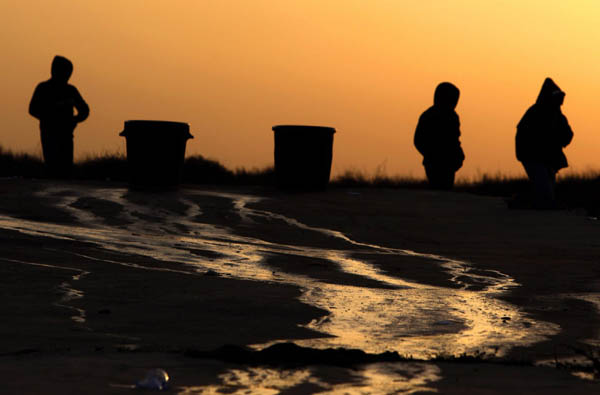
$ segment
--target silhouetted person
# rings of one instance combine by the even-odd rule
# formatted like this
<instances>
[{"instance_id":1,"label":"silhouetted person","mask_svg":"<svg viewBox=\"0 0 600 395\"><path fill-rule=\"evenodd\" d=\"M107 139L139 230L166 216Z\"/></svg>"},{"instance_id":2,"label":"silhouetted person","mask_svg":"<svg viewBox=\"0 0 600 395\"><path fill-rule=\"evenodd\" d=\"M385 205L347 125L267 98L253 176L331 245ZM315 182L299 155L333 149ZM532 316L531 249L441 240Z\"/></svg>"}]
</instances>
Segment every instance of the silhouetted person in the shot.
<instances>
[{"instance_id":1,"label":"silhouetted person","mask_svg":"<svg viewBox=\"0 0 600 395\"><path fill-rule=\"evenodd\" d=\"M565 94L550 78L546 78L541 89L536 102L526 112L517 126L516 141L516 157L522 164L532 184L534 193L534 208L556 208L554 189L556 174L559 170L568 166L567 160L563 150L571 141L573 137L573 133L566 118L561 110Z\"/></svg>"},{"instance_id":2,"label":"silhouetted person","mask_svg":"<svg viewBox=\"0 0 600 395\"><path fill-rule=\"evenodd\" d=\"M61 56L55 56L51 68L51 78L38 84L33 94L29 108L29 113L40 121L41 140L44 159L49 177L70 178L73 162L73 133L77 124L85 120L89 114L89 108L76 88L68 83L73 70L73 65L69 60Z\"/></svg>"},{"instance_id":3,"label":"silhouetted person","mask_svg":"<svg viewBox=\"0 0 600 395\"><path fill-rule=\"evenodd\" d=\"M455 174L462 166L465 157L459 140L460 134L460 124L459 117L455 111L460 92L458 88L449 82L442 82L436 88L434 95L434 104L420 116L414 136L414 143L416 148L424 156L423 163L430 186L437 189L452 189L454 182Z\"/></svg>"}]
</instances>

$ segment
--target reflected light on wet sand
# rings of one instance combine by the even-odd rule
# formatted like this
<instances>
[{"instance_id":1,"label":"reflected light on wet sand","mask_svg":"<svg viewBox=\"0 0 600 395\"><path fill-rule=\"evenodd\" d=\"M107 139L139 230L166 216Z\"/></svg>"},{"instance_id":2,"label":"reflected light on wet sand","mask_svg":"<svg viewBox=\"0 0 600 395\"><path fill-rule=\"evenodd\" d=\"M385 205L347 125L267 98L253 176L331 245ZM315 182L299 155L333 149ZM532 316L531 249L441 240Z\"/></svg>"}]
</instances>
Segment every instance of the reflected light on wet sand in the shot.
<instances>
[{"instance_id":1,"label":"reflected light on wet sand","mask_svg":"<svg viewBox=\"0 0 600 395\"><path fill-rule=\"evenodd\" d=\"M394 364L373 364L352 369L343 369L344 374L350 378L340 383L329 383L317 377L312 368L286 370L260 367L243 369L233 369L219 376L221 384L215 385L177 388L178 393L183 395L194 394L278 394L283 391L292 389L297 386L308 384L319 387L318 393L330 395L356 395L369 393L386 394L410 394L418 392L438 392L433 388L428 386L441 379L439 368L432 364L418 363L408 364L396 363Z\"/></svg>"},{"instance_id":2,"label":"reflected light on wet sand","mask_svg":"<svg viewBox=\"0 0 600 395\"><path fill-rule=\"evenodd\" d=\"M498 296L517 285L511 277L498 272L478 272L468 263L426 253L391 248L358 242L335 230L311 227L279 214L248 208L249 204L261 200L254 196L195 191L182 192L169 196L188 208L182 213L161 209L150 199L141 204L125 198L126 189L67 189L55 188L41 192L46 197L51 196L58 201L57 206L77 218L78 224L60 225L0 216L0 227L34 235L90 242L123 255L122 261L105 261L146 270L175 271L192 275L210 270L222 276L240 279L284 283L300 287L303 291L301 302L327 310L330 314L305 325L324 334L322 338L294 341L300 345L319 348L338 347L357 348L370 353L397 351L402 355L425 359L440 355L456 355L473 352L486 352L501 356L514 346L524 346L541 341L558 332L557 325L528 319L517 307L500 300ZM255 220L283 222L289 227L329 238L333 237L347 245L347 249L316 248L271 242L259 233L252 237L237 235L236 229L201 222L202 202L211 197L228 200L231 214L251 228ZM420 258L434 270L445 270L451 281L463 289L430 286L388 275L371 262L355 258L358 253L367 253L371 256L392 256L399 260ZM380 283L380 288L336 284L280 270L275 271L267 263L272 256L293 261L296 257L311 258L332 266L337 270ZM88 210L75 204L82 196L91 196L123 207L120 213L123 225L111 226ZM170 268L135 265L126 261L127 254L140 255L166 262L186 264ZM210 252L210 258L192 253L198 250ZM469 290L469 283L484 285L478 290ZM269 344L253 345L259 349L286 338L280 338Z\"/></svg>"}]
</instances>

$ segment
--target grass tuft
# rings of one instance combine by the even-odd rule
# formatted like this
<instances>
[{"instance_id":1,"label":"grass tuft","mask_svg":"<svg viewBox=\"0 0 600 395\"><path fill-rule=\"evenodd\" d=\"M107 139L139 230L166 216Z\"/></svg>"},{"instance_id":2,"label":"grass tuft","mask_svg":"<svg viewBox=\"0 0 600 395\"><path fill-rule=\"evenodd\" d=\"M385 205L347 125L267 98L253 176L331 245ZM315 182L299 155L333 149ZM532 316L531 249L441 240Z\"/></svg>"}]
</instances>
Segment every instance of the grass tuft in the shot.
<instances>
[{"instance_id":1,"label":"grass tuft","mask_svg":"<svg viewBox=\"0 0 600 395\"><path fill-rule=\"evenodd\" d=\"M22 153L15 154L11 151L0 147L0 177L13 177L40 178L44 170L44 165L42 161L39 157L33 155Z\"/></svg>"},{"instance_id":2,"label":"grass tuft","mask_svg":"<svg viewBox=\"0 0 600 395\"><path fill-rule=\"evenodd\" d=\"M413 177L401 176L393 176L391 177L379 172L372 176L368 176L358 170L348 170L331 180L330 185L334 187L353 188L427 188L427 182L423 179L418 179Z\"/></svg>"}]
</instances>

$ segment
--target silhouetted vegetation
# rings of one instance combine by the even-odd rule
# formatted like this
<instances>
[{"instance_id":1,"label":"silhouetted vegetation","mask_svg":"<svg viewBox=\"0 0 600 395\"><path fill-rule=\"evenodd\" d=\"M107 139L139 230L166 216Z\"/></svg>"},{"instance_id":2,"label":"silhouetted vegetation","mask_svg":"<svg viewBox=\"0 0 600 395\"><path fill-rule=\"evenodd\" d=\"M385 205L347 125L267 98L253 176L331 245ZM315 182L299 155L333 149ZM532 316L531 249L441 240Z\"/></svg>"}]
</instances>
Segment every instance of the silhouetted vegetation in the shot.
<instances>
[{"instance_id":1,"label":"silhouetted vegetation","mask_svg":"<svg viewBox=\"0 0 600 395\"><path fill-rule=\"evenodd\" d=\"M240 185L254 185L269 186L275 184L275 171L273 167L267 167L263 169L258 169L258 168L247 170L243 168L237 169L234 173L235 184Z\"/></svg>"},{"instance_id":2,"label":"silhouetted vegetation","mask_svg":"<svg viewBox=\"0 0 600 395\"><path fill-rule=\"evenodd\" d=\"M127 181L128 175L128 170L125 156L121 154L113 154L107 153L107 154L95 156L90 156L83 160L75 163L73 173L73 178L84 180Z\"/></svg>"},{"instance_id":3,"label":"silhouetted vegetation","mask_svg":"<svg viewBox=\"0 0 600 395\"><path fill-rule=\"evenodd\" d=\"M231 185L258 185L265 186L274 184L274 171L273 167L269 167L262 169L255 169L247 170L243 168L232 171L226 168L217 161L206 159L199 155L186 158L184 164L183 179L183 183L194 184Z\"/></svg>"},{"instance_id":4,"label":"silhouetted vegetation","mask_svg":"<svg viewBox=\"0 0 600 395\"><path fill-rule=\"evenodd\" d=\"M275 184L275 173L273 167L247 170L243 169L229 170L218 162L196 155L185 159L182 183L206 185L238 185L271 186ZM600 172L590 171L584 173L570 174L559 177L556 190L557 200L567 209L584 208L591 216L600 216ZM509 198L519 195L526 195L530 187L526 177L507 176L499 173L495 175L485 174L473 179L459 179L455 186L456 191L476 194ZM408 176L389 176L382 172L369 176L357 170L349 170L333 179L329 184L330 188L385 188L428 189L428 184L425 179ZM127 181L128 177L127 161L124 154L107 154L91 156L75 163L73 174L75 180ZM0 177L45 178L45 170L43 162L38 156L21 153L16 153L0 148Z\"/></svg>"},{"instance_id":5,"label":"silhouetted vegetation","mask_svg":"<svg viewBox=\"0 0 600 395\"><path fill-rule=\"evenodd\" d=\"M349 170L333 179L329 186L338 187L365 188L393 188L416 189L430 189L427 180L410 176L387 176L385 173L379 172L372 176L365 175L364 173L356 170ZM499 174L493 175L489 175L485 174L475 178L469 179L459 179L456 183L454 190L458 191L491 196L509 197L528 188L528 180L524 177L516 177Z\"/></svg>"},{"instance_id":6,"label":"silhouetted vegetation","mask_svg":"<svg viewBox=\"0 0 600 395\"><path fill-rule=\"evenodd\" d=\"M571 173L559 177L556 187L556 194L557 200L562 208L571 209L585 209L590 216L600 217L600 172L594 171L588 171L583 173ZM455 185L454 190L456 191L488 196L502 197L508 199L521 198L528 199L531 192L530 182L525 175L519 177L504 175L499 173L494 175L485 174L473 179L460 179ZM391 177L379 173L373 176L367 176L359 171L348 171L337 177L330 182L330 187L365 188L393 188L416 189L429 189L428 184L426 180L413 177L405 177L399 176Z\"/></svg>"},{"instance_id":7,"label":"silhouetted vegetation","mask_svg":"<svg viewBox=\"0 0 600 395\"><path fill-rule=\"evenodd\" d=\"M572 173L559 177L556 186L556 199L560 207L567 209L585 209L589 215L597 217L600 216L600 172L588 171L589 172L573 174ZM456 189L459 191L483 195L494 196L499 196L507 198L513 198L517 196L528 196L531 192L531 187L529 182L525 176L521 177L513 177L500 175L492 176L484 175L480 179L468 182L464 181L459 184Z\"/></svg>"},{"instance_id":8,"label":"silhouetted vegetation","mask_svg":"<svg viewBox=\"0 0 600 395\"><path fill-rule=\"evenodd\" d=\"M354 188L402 188L425 189L429 186L427 180L414 178L409 176L395 176L391 177L379 172L372 176L368 176L357 170L348 170L332 180L329 185L333 187Z\"/></svg>"},{"instance_id":9,"label":"silhouetted vegetation","mask_svg":"<svg viewBox=\"0 0 600 395\"><path fill-rule=\"evenodd\" d=\"M517 194L525 193L529 188L529 182L526 176L517 177L513 176L509 176L499 173L494 175L484 174L479 177L471 179L463 179L458 182L455 189L458 191L490 196L511 197Z\"/></svg>"},{"instance_id":10,"label":"silhouetted vegetation","mask_svg":"<svg viewBox=\"0 0 600 395\"><path fill-rule=\"evenodd\" d=\"M40 178L44 172L44 164L40 158L29 154L20 153L16 154L0 147L0 176L3 177L16 177L14 176L29 178Z\"/></svg>"},{"instance_id":11,"label":"silhouetted vegetation","mask_svg":"<svg viewBox=\"0 0 600 395\"><path fill-rule=\"evenodd\" d=\"M228 184L233 182L234 175L233 172L227 169L222 165L216 161L205 159L200 156L187 157L184 163L183 176L183 183L200 184Z\"/></svg>"},{"instance_id":12,"label":"silhouetted vegetation","mask_svg":"<svg viewBox=\"0 0 600 395\"><path fill-rule=\"evenodd\" d=\"M557 201L569 208L584 208L590 216L600 217L600 173L589 171L589 172L577 174L572 174L562 177L558 181L556 191Z\"/></svg>"},{"instance_id":13,"label":"silhouetted vegetation","mask_svg":"<svg viewBox=\"0 0 600 395\"><path fill-rule=\"evenodd\" d=\"M235 185L274 185L274 170L272 166L262 169L237 169L233 171L226 168L217 161L208 159L196 154L185 159L184 168L183 182L190 184ZM99 155L89 156L75 163L72 176L76 180L128 181L128 168L127 159L124 154L112 153L105 153ZM0 177L17 177L42 179L47 177L43 160L37 155L11 152L0 147Z\"/></svg>"}]
</instances>

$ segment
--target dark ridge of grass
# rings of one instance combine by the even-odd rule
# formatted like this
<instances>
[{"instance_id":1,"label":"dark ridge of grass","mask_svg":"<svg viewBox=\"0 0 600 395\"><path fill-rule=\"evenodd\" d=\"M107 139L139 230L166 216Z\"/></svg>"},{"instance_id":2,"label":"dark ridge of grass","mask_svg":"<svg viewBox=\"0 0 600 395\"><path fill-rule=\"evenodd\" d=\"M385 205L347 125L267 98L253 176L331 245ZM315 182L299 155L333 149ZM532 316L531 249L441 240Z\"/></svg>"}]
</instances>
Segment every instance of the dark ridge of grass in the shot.
<instances>
[{"instance_id":1,"label":"dark ridge of grass","mask_svg":"<svg viewBox=\"0 0 600 395\"><path fill-rule=\"evenodd\" d=\"M578 174L570 174L560 178L556 189L557 200L562 203L568 208L582 208L586 210L589 215L596 218L600 217L600 173L591 171Z\"/></svg>"},{"instance_id":2,"label":"dark ridge of grass","mask_svg":"<svg viewBox=\"0 0 600 395\"><path fill-rule=\"evenodd\" d=\"M254 169L249 170L242 168L232 171L226 168L218 162L214 160L207 159L199 155L186 157L184 162L182 182L194 184L231 185L274 185L274 168ZM128 168L126 155L117 153L105 153L87 157L74 163L72 178L78 180L128 181ZM41 179L46 178L43 160L39 156L22 153L15 153L0 147L0 177L16 177Z\"/></svg>"},{"instance_id":3,"label":"dark ridge of grass","mask_svg":"<svg viewBox=\"0 0 600 395\"><path fill-rule=\"evenodd\" d=\"M361 172L356 170L350 170L332 179L329 186L338 187L365 188L392 188L415 189L428 189L429 185L426 179L409 176L389 176L382 174L376 174L373 176L368 176ZM499 173L495 175L485 174L477 178L467 179L459 179L455 184L454 190L459 191L483 195L509 197L518 192L525 190L529 187L528 180L524 177L519 177L507 176Z\"/></svg>"},{"instance_id":4,"label":"dark ridge of grass","mask_svg":"<svg viewBox=\"0 0 600 395\"><path fill-rule=\"evenodd\" d=\"M575 209L580 208L585 209L590 216L600 217L600 171L587 171L580 173L568 173L563 176L559 176L556 185L556 198L561 206L568 209ZM529 181L525 176L515 177L498 173L494 175L484 174L476 178L468 179L459 179L456 183L454 189L456 191L488 196L503 197L509 199L518 198L531 200L531 187ZM329 184L333 187L366 188L383 188L428 189L427 180L411 177L390 177L379 174L369 177L359 171L351 170L333 179Z\"/></svg>"},{"instance_id":5,"label":"dark ridge of grass","mask_svg":"<svg viewBox=\"0 0 600 395\"><path fill-rule=\"evenodd\" d=\"M580 173L569 173L559 176L556 185L556 198L560 207L568 209L584 209L590 217L600 217L600 171L587 171ZM502 197L511 200L517 199L526 202L532 202L531 193L531 187L528 179L524 176L518 177L505 175L498 173L494 175L485 174L473 179L458 179L453 190L457 191L480 195ZM331 181L330 186L335 187L366 188L381 188L428 189L427 180L410 177L389 177L379 174L369 177L358 171L351 170L344 173Z\"/></svg>"},{"instance_id":6,"label":"dark ridge of grass","mask_svg":"<svg viewBox=\"0 0 600 395\"><path fill-rule=\"evenodd\" d=\"M484 174L478 178L467 180L459 180L455 186L455 190L474 194L490 196L511 197L517 194L525 193L529 188L529 182L527 178L523 177L519 177L509 176L498 173L499 174L492 175Z\"/></svg>"},{"instance_id":7,"label":"dark ridge of grass","mask_svg":"<svg viewBox=\"0 0 600 395\"><path fill-rule=\"evenodd\" d=\"M235 185L248 185L267 186L275 184L275 170L272 166L261 169L255 168L256 169L247 170L243 168L236 169L234 174L235 178Z\"/></svg>"},{"instance_id":8,"label":"dark ridge of grass","mask_svg":"<svg viewBox=\"0 0 600 395\"><path fill-rule=\"evenodd\" d=\"M216 161L204 158L199 155L185 158L182 181L183 183L197 184L228 185L249 185L262 186L273 185L275 180L275 173L273 167L268 167L261 169L253 169L247 170L242 168L231 171Z\"/></svg>"},{"instance_id":9,"label":"dark ridge of grass","mask_svg":"<svg viewBox=\"0 0 600 395\"><path fill-rule=\"evenodd\" d=\"M94 156L90 156L85 159L74 164L73 173L73 178L80 180L95 180L118 181L127 181L128 177L128 171L126 157L122 154L105 153L107 154Z\"/></svg>"},{"instance_id":10,"label":"dark ridge of grass","mask_svg":"<svg viewBox=\"0 0 600 395\"><path fill-rule=\"evenodd\" d=\"M42 161L39 157L33 155L22 153L15 154L11 151L0 147L0 177L11 177L40 178L44 171L44 165Z\"/></svg>"},{"instance_id":11,"label":"dark ridge of grass","mask_svg":"<svg viewBox=\"0 0 600 395\"><path fill-rule=\"evenodd\" d=\"M398 188L421 189L427 188L427 181L423 179L419 179L411 177L401 176L390 177L382 174L378 174L370 177L359 171L355 170L347 170L347 171L331 180L329 184L333 187L346 188Z\"/></svg>"},{"instance_id":12,"label":"dark ridge of grass","mask_svg":"<svg viewBox=\"0 0 600 395\"><path fill-rule=\"evenodd\" d=\"M235 176L233 172L227 169L217 161L206 159L199 155L198 155L185 158L184 164L182 180L184 183L197 184L211 184L220 185L233 183Z\"/></svg>"},{"instance_id":13,"label":"dark ridge of grass","mask_svg":"<svg viewBox=\"0 0 600 395\"><path fill-rule=\"evenodd\" d=\"M349 170L331 180L330 185L334 187L373 188L392 188L415 189L428 189L429 187L427 180L423 178L417 178L410 176L389 176L378 173L373 176L368 176L360 171L354 170ZM514 195L516 191L520 191L528 187L528 180L524 177L519 177L507 176L499 173L495 175L484 174L477 178L465 179L459 179L455 184L454 190L484 195L508 197Z\"/></svg>"},{"instance_id":14,"label":"dark ridge of grass","mask_svg":"<svg viewBox=\"0 0 600 395\"><path fill-rule=\"evenodd\" d=\"M570 173L563 176L559 176L556 185L556 200L561 208L572 209L580 208L585 209L590 216L596 217L600 217L600 172L590 171L576 174ZM531 187L527 178L523 177L514 178L516 177L496 176L490 177L485 175L479 180L466 183L458 183L456 190L480 195L499 196L509 198L519 197L531 200Z\"/></svg>"},{"instance_id":15,"label":"dark ridge of grass","mask_svg":"<svg viewBox=\"0 0 600 395\"><path fill-rule=\"evenodd\" d=\"M249 170L242 168L231 171L217 161L195 155L185 159L182 182L190 184L270 186L275 184L275 172L273 167ZM588 171L576 174L570 173L559 177L556 190L557 200L567 209L584 208L591 216L600 217L600 171ZM454 190L473 194L511 198L518 196L527 196L531 190L527 178L510 176L499 173L494 175L485 174L473 179L458 179ZM127 159L124 154L105 153L100 155L91 156L75 163L72 177L77 180L98 180L127 181L128 177ZM332 179L329 185L333 188L383 188L428 189L427 180L408 176L388 176L378 171L373 177L356 170L350 170ZM45 178L45 171L43 162L39 156L22 153L14 153L0 147L0 177Z\"/></svg>"}]
</instances>

